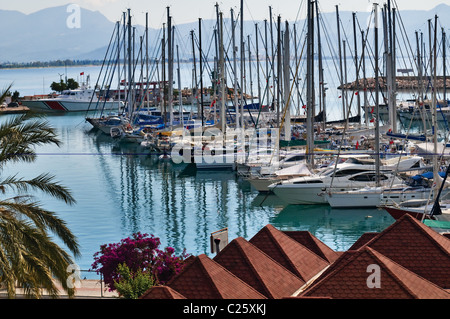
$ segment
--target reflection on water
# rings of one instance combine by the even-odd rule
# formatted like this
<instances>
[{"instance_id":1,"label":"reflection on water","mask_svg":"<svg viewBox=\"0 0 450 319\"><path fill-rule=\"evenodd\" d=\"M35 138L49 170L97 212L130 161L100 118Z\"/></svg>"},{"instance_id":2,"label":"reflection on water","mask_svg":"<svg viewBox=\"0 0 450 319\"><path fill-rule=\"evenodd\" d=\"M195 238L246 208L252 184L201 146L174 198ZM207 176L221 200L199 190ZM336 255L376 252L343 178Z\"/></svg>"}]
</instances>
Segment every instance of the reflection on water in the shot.
<instances>
[{"instance_id":1,"label":"reflection on water","mask_svg":"<svg viewBox=\"0 0 450 319\"><path fill-rule=\"evenodd\" d=\"M73 207L50 198L40 198L47 209L56 211L78 238L81 246L82 256L77 262L82 269L89 269L93 261L93 254L99 250L100 245L119 241L135 232L150 233L160 238L163 246L172 246L179 254L185 247L187 252L196 255L203 253L210 255L209 235L213 232L228 226L230 241L239 236L249 239L269 223L282 230L307 230L335 250L345 250L364 232L381 231L394 221L388 214L380 210L333 210L327 206L287 206L274 195L259 194L246 182L240 179L231 171L188 171L185 165L176 165L169 161L159 161L157 156L145 152L139 145L115 143L110 137L93 130L84 119L84 114L49 115L48 119L58 131L62 143L61 147L51 146L42 146L37 149L38 158L35 164L16 164L8 173L18 172L21 177L33 177L46 171L56 175L57 180L72 190L77 202Z\"/></svg>"},{"instance_id":2,"label":"reflection on water","mask_svg":"<svg viewBox=\"0 0 450 319\"><path fill-rule=\"evenodd\" d=\"M270 223L279 229L288 230L304 230L308 231L336 251L346 251L363 233L370 232L380 232L394 222L393 218L384 210L380 209L334 209L327 205L289 205L282 209L270 219Z\"/></svg>"}]
</instances>

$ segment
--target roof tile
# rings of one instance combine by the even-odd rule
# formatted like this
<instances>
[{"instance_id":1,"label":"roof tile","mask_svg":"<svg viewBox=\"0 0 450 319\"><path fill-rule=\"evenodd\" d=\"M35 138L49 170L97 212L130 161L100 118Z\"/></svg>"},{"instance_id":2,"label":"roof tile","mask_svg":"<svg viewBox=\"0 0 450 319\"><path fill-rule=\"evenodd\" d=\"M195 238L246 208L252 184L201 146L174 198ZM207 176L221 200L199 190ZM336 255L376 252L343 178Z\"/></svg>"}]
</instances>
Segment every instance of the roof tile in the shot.
<instances>
[{"instance_id":1,"label":"roof tile","mask_svg":"<svg viewBox=\"0 0 450 319\"><path fill-rule=\"evenodd\" d=\"M287 235L301 244L306 247L317 255L331 263L335 261L339 256L340 254L336 252L329 247L313 235L308 231L282 231Z\"/></svg>"},{"instance_id":2,"label":"roof tile","mask_svg":"<svg viewBox=\"0 0 450 319\"><path fill-rule=\"evenodd\" d=\"M445 289L450 289L450 239L441 235L414 218L406 214L367 243L366 245L374 249L397 263Z\"/></svg>"},{"instance_id":3,"label":"roof tile","mask_svg":"<svg viewBox=\"0 0 450 319\"><path fill-rule=\"evenodd\" d=\"M346 258L342 259L340 264L335 266L333 270L302 292L299 297L330 297L336 299L445 299L450 299L450 294L443 289L412 272L394 262L373 249L365 247L360 250L351 252ZM370 267L378 267L375 273ZM379 286L375 285L379 282Z\"/></svg>"},{"instance_id":4,"label":"roof tile","mask_svg":"<svg viewBox=\"0 0 450 319\"><path fill-rule=\"evenodd\" d=\"M250 242L275 260L284 267L299 277L305 282L309 280L329 265L329 262L320 257L310 250L301 244L273 226L268 224L249 240Z\"/></svg>"},{"instance_id":5,"label":"roof tile","mask_svg":"<svg viewBox=\"0 0 450 319\"><path fill-rule=\"evenodd\" d=\"M247 284L223 267L202 253L194 259L176 276L170 281L167 285L189 299L266 299L266 297Z\"/></svg>"},{"instance_id":6,"label":"roof tile","mask_svg":"<svg viewBox=\"0 0 450 319\"><path fill-rule=\"evenodd\" d=\"M305 282L282 266L258 248L241 237L238 237L228 244L213 260L229 270L231 272L264 295L269 298L283 298L291 295L299 289Z\"/></svg>"},{"instance_id":7,"label":"roof tile","mask_svg":"<svg viewBox=\"0 0 450 319\"><path fill-rule=\"evenodd\" d=\"M138 299L187 299L182 295L178 293L178 292L167 286L153 286L145 293Z\"/></svg>"}]
</instances>

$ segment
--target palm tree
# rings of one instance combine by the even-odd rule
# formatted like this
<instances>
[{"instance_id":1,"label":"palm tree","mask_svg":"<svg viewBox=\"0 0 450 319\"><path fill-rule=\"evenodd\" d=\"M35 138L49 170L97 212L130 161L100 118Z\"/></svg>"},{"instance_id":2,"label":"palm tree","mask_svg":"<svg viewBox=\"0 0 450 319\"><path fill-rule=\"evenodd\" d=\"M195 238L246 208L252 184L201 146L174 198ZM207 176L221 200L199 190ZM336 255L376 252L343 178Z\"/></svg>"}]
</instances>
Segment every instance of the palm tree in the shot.
<instances>
[{"instance_id":1,"label":"palm tree","mask_svg":"<svg viewBox=\"0 0 450 319\"><path fill-rule=\"evenodd\" d=\"M42 297L42 289L46 290L51 297L58 297L58 290L54 282L59 282L69 296L74 296L74 289L66 282L69 275L67 271L69 265L74 263L70 254L53 242L51 235L56 235L67 247L75 258L80 255L79 247L76 238L71 232L64 221L57 217L55 213L42 208L36 198L27 192L32 191L39 191L61 200L70 205L76 202L67 188L54 181L55 177L49 174L42 174L32 179L28 180L14 176L3 178L1 173L9 163L26 162L31 163L36 159L35 146L46 144L60 144L55 131L43 117L28 113L16 116L4 121L0 125L0 194L5 197L12 192L14 196L7 198L0 198L0 286L5 287L10 298L15 297L15 286L23 287L27 296L37 298Z\"/></svg>"}]
</instances>

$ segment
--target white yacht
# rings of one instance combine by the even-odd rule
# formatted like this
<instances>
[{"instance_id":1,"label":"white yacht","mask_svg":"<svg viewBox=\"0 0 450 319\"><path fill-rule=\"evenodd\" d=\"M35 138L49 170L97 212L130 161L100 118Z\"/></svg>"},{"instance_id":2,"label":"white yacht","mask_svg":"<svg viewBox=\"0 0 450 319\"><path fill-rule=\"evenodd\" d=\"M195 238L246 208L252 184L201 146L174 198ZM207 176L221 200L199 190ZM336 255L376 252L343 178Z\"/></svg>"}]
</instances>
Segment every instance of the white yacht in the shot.
<instances>
[{"instance_id":1,"label":"white yacht","mask_svg":"<svg viewBox=\"0 0 450 319\"><path fill-rule=\"evenodd\" d=\"M376 186L376 181L377 173L374 164L366 164L350 159L345 162L325 169L319 173L309 176L298 177L268 185L269 190L273 192L284 201L289 204L328 204L326 196L326 192L345 191L362 188L368 186ZM395 161L384 162L380 169L380 173L379 177L380 185L396 185L404 183L403 179L397 177L394 173L397 168L400 171L424 167L422 157L413 156L411 157L406 157L399 162L398 159Z\"/></svg>"},{"instance_id":2,"label":"white yacht","mask_svg":"<svg viewBox=\"0 0 450 319\"><path fill-rule=\"evenodd\" d=\"M361 189L326 193L326 199L330 206L334 208L369 207L377 207L383 205L389 205L400 204L406 201L417 200L427 200L433 196L432 188L419 186L395 185L394 186L376 187L365 187ZM448 189L443 191L442 198L446 198L450 194Z\"/></svg>"},{"instance_id":3,"label":"white yacht","mask_svg":"<svg viewBox=\"0 0 450 319\"><path fill-rule=\"evenodd\" d=\"M110 99L106 100L99 100L93 89L83 87L79 89L69 90L63 91L59 96L32 100L23 100L23 105L27 106L30 110L42 112L74 112L94 110L97 106L105 110L120 110L123 106L123 102Z\"/></svg>"}]
</instances>

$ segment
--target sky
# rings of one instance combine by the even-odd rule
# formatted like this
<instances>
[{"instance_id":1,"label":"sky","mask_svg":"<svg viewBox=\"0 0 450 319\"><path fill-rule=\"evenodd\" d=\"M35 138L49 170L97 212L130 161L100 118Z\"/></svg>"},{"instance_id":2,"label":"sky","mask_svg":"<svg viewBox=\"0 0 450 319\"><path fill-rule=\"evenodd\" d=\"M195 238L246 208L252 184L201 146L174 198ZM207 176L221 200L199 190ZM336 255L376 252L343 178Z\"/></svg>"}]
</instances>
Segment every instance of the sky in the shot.
<instances>
[{"instance_id":1,"label":"sky","mask_svg":"<svg viewBox=\"0 0 450 319\"><path fill-rule=\"evenodd\" d=\"M135 23L145 25L145 16L148 12L149 20L149 27L160 28L167 19L167 7L171 8L170 13L175 24L179 24L196 21L200 18L205 19L215 19L215 4L218 3L219 9L223 12L225 17L229 17L230 9L234 8L235 12L239 11L240 0L13 0L0 0L0 9L7 10L14 10L29 14L50 7L68 5L72 3L77 4L83 8L100 12L113 22L120 20L123 12L130 8ZM274 16L280 15L283 20L294 21L306 15L305 0L244 0L244 20L263 20L269 18L269 6L272 7L272 12ZM364 0L319 0L319 7L322 12L335 12L337 4L340 11L367 12L371 10L374 2L385 4L387 0L374 1ZM396 5L399 10L430 10L441 3L445 3L449 0L392 0L391 3Z\"/></svg>"}]
</instances>

